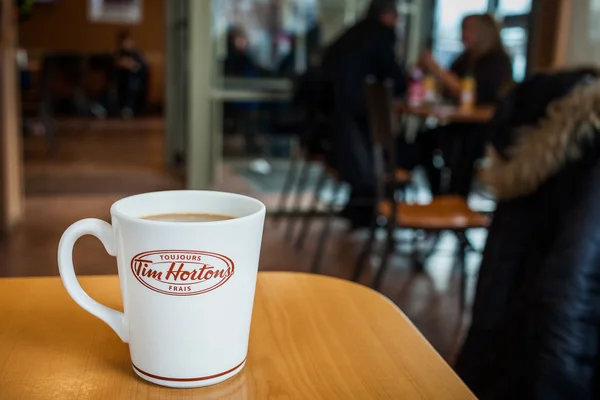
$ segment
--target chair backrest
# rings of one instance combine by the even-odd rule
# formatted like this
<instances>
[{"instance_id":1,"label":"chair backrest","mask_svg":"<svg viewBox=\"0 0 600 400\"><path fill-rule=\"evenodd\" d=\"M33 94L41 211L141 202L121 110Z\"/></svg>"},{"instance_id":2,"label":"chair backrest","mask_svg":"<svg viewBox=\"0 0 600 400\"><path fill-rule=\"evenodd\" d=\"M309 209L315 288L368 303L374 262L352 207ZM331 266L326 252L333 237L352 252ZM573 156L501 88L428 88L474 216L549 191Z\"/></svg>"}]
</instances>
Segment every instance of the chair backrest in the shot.
<instances>
[{"instance_id":1,"label":"chair backrest","mask_svg":"<svg viewBox=\"0 0 600 400\"><path fill-rule=\"evenodd\" d=\"M109 103L111 103L116 94L113 95L111 91L116 91L116 74L115 59L112 54L92 54L87 57L85 70L84 83L85 90L87 97L98 101L108 95ZM116 107L115 104L108 104L109 108L113 111Z\"/></svg>"},{"instance_id":2,"label":"chair backrest","mask_svg":"<svg viewBox=\"0 0 600 400\"><path fill-rule=\"evenodd\" d=\"M393 108L393 81L389 80L382 83L377 81L372 77L368 77L365 84L366 99L371 135L374 144L387 148L394 142L395 126Z\"/></svg>"},{"instance_id":3,"label":"chair backrest","mask_svg":"<svg viewBox=\"0 0 600 400\"><path fill-rule=\"evenodd\" d=\"M47 72L49 79L55 79L59 76L66 81L72 84L80 84L83 79L85 71L85 56L73 53L51 53L44 56L44 64L52 68Z\"/></svg>"},{"instance_id":4,"label":"chair backrest","mask_svg":"<svg viewBox=\"0 0 600 400\"><path fill-rule=\"evenodd\" d=\"M65 95L65 93L71 93L81 89L83 83L84 71L84 59L81 55L66 53L50 53L43 56L42 67L40 84L41 96L45 101L50 102L57 98Z\"/></svg>"},{"instance_id":5,"label":"chair backrest","mask_svg":"<svg viewBox=\"0 0 600 400\"><path fill-rule=\"evenodd\" d=\"M115 57L111 54L93 54L88 57L87 62L87 70L98 70L102 71L111 72L115 69Z\"/></svg>"},{"instance_id":6,"label":"chair backrest","mask_svg":"<svg viewBox=\"0 0 600 400\"><path fill-rule=\"evenodd\" d=\"M393 193L396 184L394 174L396 167L396 139L397 129L396 118L393 105L393 91L394 83L390 79L382 83L376 81L373 77L368 77L365 86L366 100L368 115L371 138L373 143L373 155L375 166L374 171L378 189L378 198L383 199L386 193Z\"/></svg>"}]
</instances>

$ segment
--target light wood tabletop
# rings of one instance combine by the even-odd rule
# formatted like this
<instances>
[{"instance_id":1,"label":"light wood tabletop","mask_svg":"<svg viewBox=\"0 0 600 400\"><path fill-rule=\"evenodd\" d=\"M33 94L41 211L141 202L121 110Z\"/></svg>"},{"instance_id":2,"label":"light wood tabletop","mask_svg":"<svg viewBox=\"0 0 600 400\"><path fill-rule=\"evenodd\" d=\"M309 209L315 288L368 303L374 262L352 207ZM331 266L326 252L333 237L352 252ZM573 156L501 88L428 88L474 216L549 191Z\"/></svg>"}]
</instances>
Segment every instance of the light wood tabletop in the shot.
<instances>
[{"instance_id":1,"label":"light wood tabletop","mask_svg":"<svg viewBox=\"0 0 600 400\"><path fill-rule=\"evenodd\" d=\"M446 105L432 106L425 105L417 107L412 107L402 100L395 103L396 112L400 114L404 114L416 116L421 118L434 117L443 122L484 123L489 122L493 116L496 109L492 106L480 106L469 109L463 109L459 107Z\"/></svg>"},{"instance_id":2,"label":"light wood tabletop","mask_svg":"<svg viewBox=\"0 0 600 400\"><path fill-rule=\"evenodd\" d=\"M78 307L68 296L59 278L0 278L0 399L50 400L55 399L262 399L361 399L475 399L473 395L396 306L382 295L363 286L334 278L298 273L266 272L259 273L247 365L238 375L218 385L196 389L172 389L156 386L140 379L133 373L127 347L108 326ZM111 307L119 308L121 303L118 278L113 276L79 278L83 288L94 298Z\"/></svg>"}]
</instances>

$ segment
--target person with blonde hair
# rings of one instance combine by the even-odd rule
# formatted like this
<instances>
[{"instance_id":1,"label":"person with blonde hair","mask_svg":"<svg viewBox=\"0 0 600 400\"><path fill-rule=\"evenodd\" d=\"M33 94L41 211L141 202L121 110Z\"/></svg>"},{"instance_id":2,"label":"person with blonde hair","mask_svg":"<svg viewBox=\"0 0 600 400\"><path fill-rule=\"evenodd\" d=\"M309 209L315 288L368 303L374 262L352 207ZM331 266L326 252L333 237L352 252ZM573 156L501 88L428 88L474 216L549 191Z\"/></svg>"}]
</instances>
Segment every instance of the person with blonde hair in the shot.
<instances>
[{"instance_id":1,"label":"person with blonde hair","mask_svg":"<svg viewBox=\"0 0 600 400\"><path fill-rule=\"evenodd\" d=\"M464 18L462 24L462 41L465 48L448 70L442 67L434 58L429 50L423 51L418 64L427 72L434 75L440 83L444 96L458 102L460 96L463 77L470 77L476 82L475 103L479 105L495 105L500 101L503 95L513 82L511 61L502 44L498 26L493 17L487 14L474 14ZM422 163L426 170L431 189L433 195L446 194L457 194L466 198L470 191L473 175L473 166L476 160L482 157L486 138L481 124L468 124L462 123L442 126L422 133L418 141L421 152ZM434 160L442 150L444 165L451 173L448 185L442 185L442 171Z\"/></svg>"},{"instance_id":2,"label":"person with blonde hair","mask_svg":"<svg viewBox=\"0 0 600 400\"><path fill-rule=\"evenodd\" d=\"M449 70L444 69L434 58L431 52L427 50L420 56L419 65L428 72L436 76L443 87L446 94L453 98L457 98L461 90L461 79L469 75L473 77L477 86L476 100L478 104L493 104L498 102L505 88L512 83L512 73L511 60L503 46L500 35L498 24L490 14L473 14L465 17L462 22L462 42L464 46L464 50L453 63Z\"/></svg>"}]
</instances>

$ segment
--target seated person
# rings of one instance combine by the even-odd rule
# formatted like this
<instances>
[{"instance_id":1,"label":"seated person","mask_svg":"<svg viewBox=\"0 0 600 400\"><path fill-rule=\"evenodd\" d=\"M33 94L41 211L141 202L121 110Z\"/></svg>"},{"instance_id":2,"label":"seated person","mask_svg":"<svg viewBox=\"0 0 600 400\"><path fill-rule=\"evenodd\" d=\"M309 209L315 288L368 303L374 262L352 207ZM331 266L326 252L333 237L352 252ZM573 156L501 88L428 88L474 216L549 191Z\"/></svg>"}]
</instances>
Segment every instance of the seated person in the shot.
<instances>
[{"instance_id":1,"label":"seated person","mask_svg":"<svg viewBox=\"0 0 600 400\"><path fill-rule=\"evenodd\" d=\"M462 41L465 49L448 70L440 66L433 57L430 51L425 51L422 55L419 63L422 68L436 76L443 87L445 94L457 102L461 92L461 79L467 76L472 76L476 83L476 101L478 105L495 105L500 99L502 95L512 84L512 69L510 59L502 44L499 29L494 19L489 14L477 14L465 17L462 23ZM473 171L473 163L482 156L484 144L486 139L481 124L451 124L421 134L419 140L423 155L423 160L428 176L433 194L450 193L459 194L466 197L470 190ZM450 169L452 174L450 188L442 188L441 171L433 165L434 153L438 149L443 151L446 166Z\"/></svg>"},{"instance_id":2,"label":"seated person","mask_svg":"<svg viewBox=\"0 0 600 400\"><path fill-rule=\"evenodd\" d=\"M144 58L136 48L135 43L128 31L121 31L118 36L118 50L115 55L115 60L119 98L119 106L122 117L127 119L132 117L138 111L144 95L147 90L147 64Z\"/></svg>"},{"instance_id":3,"label":"seated person","mask_svg":"<svg viewBox=\"0 0 600 400\"><path fill-rule=\"evenodd\" d=\"M233 27L229 29L227 36L227 54L224 61L223 70L225 76L252 78L259 77L267 77L272 75L271 73L256 63L253 59L249 52L249 40L247 35L243 28L239 27Z\"/></svg>"}]
</instances>

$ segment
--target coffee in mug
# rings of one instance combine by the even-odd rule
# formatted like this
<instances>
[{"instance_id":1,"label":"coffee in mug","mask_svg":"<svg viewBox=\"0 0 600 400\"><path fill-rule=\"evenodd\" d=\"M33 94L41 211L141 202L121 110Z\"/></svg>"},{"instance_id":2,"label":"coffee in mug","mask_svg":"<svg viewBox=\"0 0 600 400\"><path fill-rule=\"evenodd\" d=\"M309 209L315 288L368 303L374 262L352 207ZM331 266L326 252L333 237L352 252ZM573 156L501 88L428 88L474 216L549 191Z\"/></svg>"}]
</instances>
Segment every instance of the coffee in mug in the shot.
<instances>
[{"instance_id":1,"label":"coffee in mug","mask_svg":"<svg viewBox=\"0 0 600 400\"><path fill-rule=\"evenodd\" d=\"M124 198L111 206L112 225L98 219L84 219L70 226L62 236L58 250L58 262L61 278L67 291L80 306L108 324L129 347L133 371L143 379L161 385L175 387L196 387L216 384L237 374L245 366L265 211L265 207L259 200L236 194L206 191L169 191L143 194ZM123 313L97 303L86 294L78 283L74 270L72 255L74 243L83 235L96 235L110 254L116 257L124 308Z\"/></svg>"}]
</instances>

